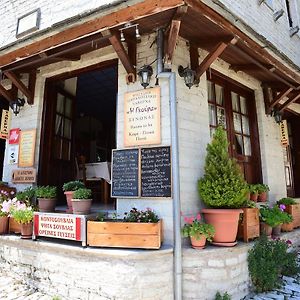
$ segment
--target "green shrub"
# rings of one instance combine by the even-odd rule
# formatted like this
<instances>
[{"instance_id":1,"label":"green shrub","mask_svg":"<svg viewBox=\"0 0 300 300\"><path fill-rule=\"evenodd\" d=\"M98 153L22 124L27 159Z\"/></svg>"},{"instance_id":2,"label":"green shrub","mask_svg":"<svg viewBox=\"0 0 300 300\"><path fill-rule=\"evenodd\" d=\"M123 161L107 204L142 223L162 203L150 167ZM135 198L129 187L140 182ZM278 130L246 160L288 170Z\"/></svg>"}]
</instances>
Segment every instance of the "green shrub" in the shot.
<instances>
[{"instance_id":1,"label":"green shrub","mask_svg":"<svg viewBox=\"0 0 300 300\"><path fill-rule=\"evenodd\" d=\"M293 205L298 203L292 198L286 197L288 198L281 198L281 199L277 201L277 205L283 204L286 205Z\"/></svg>"},{"instance_id":2,"label":"green shrub","mask_svg":"<svg viewBox=\"0 0 300 300\"><path fill-rule=\"evenodd\" d=\"M234 159L229 157L228 148L228 144L226 132L220 125L216 130L212 139L211 143L207 145L207 154L205 162L205 176L198 181L198 188L199 194L203 202L208 206L214 208L237 208L241 207L245 201L248 190L248 186L244 179L239 167Z\"/></svg>"},{"instance_id":3,"label":"green shrub","mask_svg":"<svg viewBox=\"0 0 300 300\"><path fill-rule=\"evenodd\" d=\"M256 203L253 201L247 199L244 203L242 207L247 208L256 208Z\"/></svg>"},{"instance_id":4,"label":"green shrub","mask_svg":"<svg viewBox=\"0 0 300 300\"><path fill-rule=\"evenodd\" d=\"M35 191L35 194L37 198L56 198L56 187L54 186L38 186Z\"/></svg>"},{"instance_id":5,"label":"green shrub","mask_svg":"<svg viewBox=\"0 0 300 300\"><path fill-rule=\"evenodd\" d=\"M124 215L125 215L123 219L125 222L129 222L148 223L156 223L159 221L159 217L158 216L152 209L148 208L145 210L139 210L135 207L131 209L129 213L125 212Z\"/></svg>"},{"instance_id":6,"label":"green shrub","mask_svg":"<svg viewBox=\"0 0 300 300\"><path fill-rule=\"evenodd\" d=\"M34 214L32 208L30 207L25 207L27 208L19 209L13 209L11 214L17 223L22 224L27 224L34 220L33 219Z\"/></svg>"},{"instance_id":7,"label":"green shrub","mask_svg":"<svg viewBox=\"0 0 300 300\"><path fill-rule=\"evenodd\" d=\"M269 186L265 184L256 184L256 188L259 194L265 192L269 191Z\"/></svg>"},{"instance_id":8,"label":"green shrub","mask_svg":"<svg viewBox=\"0 0 300 300\"><path fill-rule=\"evenodd\" d=\"M248 187L250 193L253 194L258 194L258 191L257 184L249 184Z\"/></svg>"},{"instance_id":9,"label":"green shrub","mask_svg":"<svg viewBox=\"0 0 300 300\"><path fill-rule=\"evenodd\" d=\"M281 224L288 223L292 222L293 220L292 216L289 214L280 209L279 207L275 205L273 208L272 208L265 206L261 206L260 211L260 220L265 223L272 227L275 227Z\"/></svg>"},{"instance_id":10,"label":"green shrub","mask_svg":"<svg viewBox=\"0 0 300 300\"><path fill-rule=\"evenodd\" d=\"M64 184L63 186L63 190L64 192L69 191L74 191L80 188L85 188L85 186L83 182L76 180L78 181L70 181Z\"/></svg>"},{"instance_id":11,"label":"green shrub","mask_svg":"<svg viewBox=\"0 0 300 300\"><path fill-rule=\"evenodd\" d=\"M16 194L16 196L17 200L22 202L29 206L33 205L35 196L36 189L32 187L28 187L21 191Z\"/></svg>"},{"instance_id":12,"label":"green shrub","mask_svg":"<svg viewBox=\"0 0 300 300\"><path fill-rule=\"evenodd\" d=\"M80 188L76 190L73 195L73 199L91 199L92 193L91 189L84 188Z\"/></svg>"},{"instance_id":13,"label":"green shrub","mask_svg":"<svg viewBox=\"0 0 300 300\"><path fill-rule=\"evenodd\" d=\"M271 290L281 286L280 275L293 275L299 272L296 261L297 254L289 250L290 241L280 240L281 239L272 240L268 240L266 236L261 236L255 243L252 249L249 250L248 255L248 267L251 279L256 291L259 292L263 292Z\"/></svg>"},{"instance_id":14,"label":"green shrub","mask_svg":"<svg viewBox=\"0 0 300 300\"><path fill-rule=\"evenodd\" d=\"M231 300L231 296L226 292L225 291L224 295L221 295L220 292L217 292L215 298L215 300Z\"/></svg>"}]
</instances>

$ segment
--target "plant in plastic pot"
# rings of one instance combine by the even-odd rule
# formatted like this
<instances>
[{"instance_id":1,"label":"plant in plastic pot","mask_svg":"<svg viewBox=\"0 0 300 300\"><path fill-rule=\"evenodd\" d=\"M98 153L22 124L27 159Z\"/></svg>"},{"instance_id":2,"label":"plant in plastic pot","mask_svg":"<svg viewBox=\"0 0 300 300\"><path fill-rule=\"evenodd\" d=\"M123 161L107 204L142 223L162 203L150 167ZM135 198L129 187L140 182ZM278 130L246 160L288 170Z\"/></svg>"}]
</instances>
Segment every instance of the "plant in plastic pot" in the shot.
<instances>
[{"instance_id":1,"label":"plant in plastic pot","mask_svg":"<svg viewBox=\"0 0 300 300\"><path fill-rule=\"evenodd\" d=\"M256 187L257 187L258 195L258 201L261 202L266 202L267 200L267 193L269 190L269 186L265 184L257 184Z\"/></svg>"},{"instance_id":2,"label":"plant in plastic pot","mask_svg":"<svg viewBox=\"0 0 300 300\"><path fill-rule=\"evenodd\" d=\"M85 188L85 187L84 183L78 180L74 181L70 181L64 184L63 187L64 194L66 195L67 203L68 207L67 212L72 213L73 211L72 204L72 200L74 191L78 190L80 188Z\"/></svg>"},{"instance_id":3,"label":"plant in plastic pot","mask_svg":"<svg viewBox=\"0 0 300 300\"><path fill-rule=\"evenodd\" d=\"M11 214L15 221L21 225L21 238L24 239L29 239L32 237L33 229L33 220L34 214L33 210L31 206L27 207L24 203L17 206L12 209Z\"/></svg>"},{"instance_id":4,"label":"plant in plastic pot","mask_svg":"<svg viewBox=\"0 0 300 300\"><path fill-rule=\"evenodd\" d=\"M39 211L42 212L51 212L55 211L56 200L56 196L57 190L55 186L38 186L35 191L35 194L38 200Z\"/></svg>"},{"instance_id":5,"label":"plant in plastic pot","mask_svg":"<svg viewBox=\"0 0 300 300\"><path fill-rule=\"evenodd\" d=\"M80 188L75 191L74 190L72 202L73 212L75 214L89 214L90 212L92 201L92 193L91 189L84 188Z\"/></svg>"},{"instance_id":6,"label":"plant in plastic pot","mask_svg":"<svg viewBox=\"0 0 300 300\"><path fill-rule=\"evenodd\" d=\"M214 133L211 143L207 145L207 154L205 162L205 174L198 182L198 190L201 199L208 208L201 210L204 214L205 222L213 225L216 231L213 241L215 245L231 246L235 245L238 227L239 216L242 212L241 208L246 201L248 190L248 186L236 161L229 156L227 135L223 127L219 126Z\"/></svg>"}]
</instances>

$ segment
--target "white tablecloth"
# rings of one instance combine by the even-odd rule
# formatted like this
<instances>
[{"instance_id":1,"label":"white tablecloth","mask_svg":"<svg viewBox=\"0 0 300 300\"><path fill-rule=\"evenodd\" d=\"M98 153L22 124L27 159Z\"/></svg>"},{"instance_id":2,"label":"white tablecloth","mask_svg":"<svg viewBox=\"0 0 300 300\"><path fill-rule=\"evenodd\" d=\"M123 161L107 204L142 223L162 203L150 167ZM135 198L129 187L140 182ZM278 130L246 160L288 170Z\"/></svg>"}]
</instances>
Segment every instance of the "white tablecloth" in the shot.
<instances>
[{"instance_id":1,"label":"white tablecloth","mask_svg":"<svg viewBox=\"0 0 300 300\"><path fill-rule=\"evenodd\" d=\"M111 163L109 162L100 162L98 163L87 163L85 164L86 172L86 179L88 180L92 180L103 179L109 183L111 182L111 174L110 176L111 170ZM82 172L80 172L80 176L81 175L82 178Z\"/></svg>"}]
</instances>

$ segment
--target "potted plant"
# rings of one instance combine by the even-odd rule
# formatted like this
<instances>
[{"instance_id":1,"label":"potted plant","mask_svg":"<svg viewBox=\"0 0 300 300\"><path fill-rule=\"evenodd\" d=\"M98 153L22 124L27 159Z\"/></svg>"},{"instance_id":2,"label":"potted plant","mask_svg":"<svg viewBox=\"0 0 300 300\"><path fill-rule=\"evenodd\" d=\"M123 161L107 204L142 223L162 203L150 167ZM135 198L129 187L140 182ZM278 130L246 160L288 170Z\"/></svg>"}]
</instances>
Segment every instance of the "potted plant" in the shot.
<instances>
[{"instance_id":1,"label":"potted plant","mask_svg":"<svg viewBox=\"0 0 300 300\"><path fill-rule=\"evenodd\" d=\"M70 181L64 184L63 187L64 195L65 193L68 207L67 212L72 213L73 211L72 204L72 200L74 191L78 190L80 188L85 188L85 187L84 183L78 180L74 181Z\"/></svg>"},{"instance_id":2,"label":"potted plant","mask_svg":"<svg viewBox=\"0 0 300 300\"><path fill-rule=\"evenodd\" d=\"M207 154L205 164L205 176L198 181L198 189L200 197L204 203L208 208L202 210L206 223L213 225L216 232L213 239L213 244L228 246L234 246L236 243L236 239L238 227L239 216L242 211L240 208L245 201L248 191L248 187L235 160L229 157L228 148L228 142L226 132L220 125L215 132L211 142L207 147Z\"/></svg>"},{"instance_id":3,"label":"potted plant","mask_svg":"<svg viewBox=\"0 0 300 300\"><path fill-rule=\"evenodd\" d=\"M74 214L89 214L90 212L92 202L91 195L92 197L92 193L91 189L84 188L80 188L76 190L75 190L73 194L72 205Z\"/></svg>"},{"instance_id":4,"label":"potted plant","mask_svg":"<svg viewBox=\"0 0 300 300\"><path fill-rule=\"evenodd\" d=\"M256 186L258 193L258 201L261 202L266 202L267 200L267 193L269 190L269 186L265 184L257 184Z\"/></svg>"},{"instance_id":5,"label":"potted plant","mask_svg":"<svg viewBox=\"0 0 300 300\"><path fill-rule=\"evenodd\" d=\"M258 191L257 184L249 184L248 187L249 187L250 199L252 201L257 202L258 198Z\"/></svg>"},{"instance_id":6,"label":"potted plant","mask_svg":"<svg viewBox=\"0 0 300 300\"><path fill-rule=\"evenodd\" d=\"M56 193L57 191L55 186L38 186L35 191L35 194L38 200L38 205L40 213L41 212L51 212L55 211L56 199Z\"/></svg>"},{"instance_id":7,"label":"potted plant","mask_svg":"<svg viewBox=\"0 0 300 300\"><path fill-rule=\"evenodd\" d=\"M277 205L284 204L286 208L285 207L285 212L289 213L293 217L293 221L289 224L284 224L283 226L283 230L286 231L290 231L300 226L300 204L293 199L288 197L284 198L283 198L277 201Z\"/></svg>"},{"instance_id":8,"label":"potted plant","mask_svg":"<svg viewBox=\"0 0 300 300\"><path fill-rule=\"evenodd\" d=\"M196 217L196 218L193 216L189 217L185 216L184 219L185 223L182 229L182 233L184 237L190 237L191 243L193 248L198 249L202 249L205 247L206 241L207 240L211 242L213 237L215 233L214 227L211 224L201 223L201 217L199 213Z\"/></svg>"},{"instance_id":9,"label":"potted plant","mask_svg":"<svg viewBox=\"0 0 300 300\"><path fill-rule=\"evenodd\" d=\"M21 202L26 204L26 206L30 206L34 207L35 205L35 195L36 189L32 187L28 187L21 191L17 192L16 195L15 194L17 200Z\"/></svg>"},{"instance_id":10,"label":"potted plant","mask_svg":"<svg viewBox=\"0 0 300 300\"><path fill-rule=\"evenodd\" d=\"M95 220L89 220L87 223L87 243L89 246L134 248L151 249L159 249L162 242L162 222L154 211L149 208L145 210L139 210L135 208L132 208L129 213L125 213L123 219L119 220L115 217L113 219L105 218L102 214Z\"/></svg>"},{"instance_id":11,"label":"potted plant","mask_svg":"<svg viewBox=\"0 0 300 300\"><path fill-rule=\"evenodd\" d=\"M9 209L7 209L6 202L8 201L4 201L1 203L0 204L0 235L8 233L9 217ZM4 206L3 204L4 203Z\"/></svg>"},{"instance_id":12,"label":"potted plant","mask_svg":"<svg viewBox=\"0 0 300 300\"><path fill-rule=\"evenodd\" d=\"M256 206L256 202L249 200L247 200L243 206L242 211L243 209L243 213L240 217L238 229L238 238L244 240L244 242L248 242L249 240L254 238L259 237L260 233L259 214L259 210Z\"/></svg>"},{"instance_id":13,"label":"potted plant","mask_svg":"<svg viewBox=\"0 0 300 300\"><path fill-rule=\"evenodd\" d=\"M31 206L27 207L24 203L23 205L13 209L11 213L16 222L20 224L21 226L21 238L24 239L29 239L32 237L33 231L33 217L34 215L33 210Z\"/></svg>"}]
</instances>

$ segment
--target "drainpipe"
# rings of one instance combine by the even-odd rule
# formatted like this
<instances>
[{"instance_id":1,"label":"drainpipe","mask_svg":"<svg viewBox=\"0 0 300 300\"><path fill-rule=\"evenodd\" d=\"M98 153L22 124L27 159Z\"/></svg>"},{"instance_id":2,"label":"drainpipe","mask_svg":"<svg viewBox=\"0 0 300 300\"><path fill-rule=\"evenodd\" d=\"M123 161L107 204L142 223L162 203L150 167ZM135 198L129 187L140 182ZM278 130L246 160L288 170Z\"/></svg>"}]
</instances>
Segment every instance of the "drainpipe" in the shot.
<instances>
[{"instance_id":1,"label":"drainpipe","mask_svg":"<svg viewBox=\"0 0 300 300\"><path fill-rule=\"evenodd\" d=\"M173 220L174 242L174 300L182 300L182 255L181 232L180 230L181 226L181 219L180 212L181 208L180 201L180 187L179 164L178 128L177 112L176 89L176 76L174 72L167 72L163 71L162 54L163 36L163 32L160 28L158 32L157 45L157 65L159 71L157 75L158 78L169 78L170 109L171 127L171 152L172 162L173 196Z\"/></svg>"}]
</instances>

